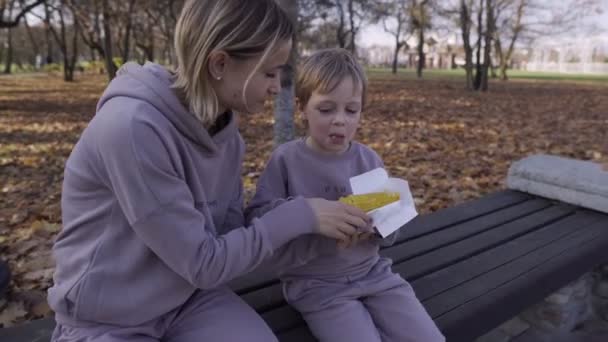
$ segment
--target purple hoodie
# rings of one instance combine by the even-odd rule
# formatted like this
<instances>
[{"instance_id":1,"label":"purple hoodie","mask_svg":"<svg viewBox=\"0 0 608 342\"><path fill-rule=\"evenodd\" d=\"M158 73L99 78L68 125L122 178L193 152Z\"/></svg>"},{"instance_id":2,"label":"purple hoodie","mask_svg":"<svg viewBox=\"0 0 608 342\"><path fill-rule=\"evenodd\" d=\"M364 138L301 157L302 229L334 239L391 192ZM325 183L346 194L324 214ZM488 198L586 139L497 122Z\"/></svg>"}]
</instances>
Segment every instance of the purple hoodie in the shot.
<instances>
[{"instance_id":1,"label":"purple hoodie","mask_svg":"<svg viewBox=\"0 0 608 342\"><path fill-rule=\"evenodd\" d=\"M209 289L224 285L228 281L253 269L288 241L300 235L312 233L317 222L310 206L302 197L289 202L253 221L249 227L244 227L242 208L241 164L244 151L244 144L231 113L224 114L227 124L211 137L199 121L184 107L171 89L172 75L161 66L149 63L144 66L129 63L122 67L99 101L96 114L75 146L66 164L61 198L63 227L53 248L57 265L54 276L54 286L49 289L48 299L59 323L73 325L86 321L124 326L141 324L179 307L198 289Z\"/></svg>"}]
</instances>

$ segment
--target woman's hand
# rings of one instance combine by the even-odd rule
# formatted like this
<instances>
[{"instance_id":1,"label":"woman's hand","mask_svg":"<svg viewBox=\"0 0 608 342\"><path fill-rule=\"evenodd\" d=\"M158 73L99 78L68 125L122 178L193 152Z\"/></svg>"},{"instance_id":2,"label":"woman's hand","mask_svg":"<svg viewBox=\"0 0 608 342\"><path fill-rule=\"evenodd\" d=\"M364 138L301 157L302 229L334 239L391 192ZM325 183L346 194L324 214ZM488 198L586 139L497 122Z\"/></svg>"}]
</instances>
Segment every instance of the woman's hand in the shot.
<instances>
[{"instance_id":1,"label":"woman's hand","mask_svg":"<svg viewBox=\"0 0 608 342\"><path fill-rule=\"evenodd\" d=\"M369 231L371 220L366 213L359 209L337 201L330 201L319 198L311 198L307 200L314 212L319 224L316 230L317 233L341 241L340 243L350 247L354 235L356 239L357 233Z\"/></svg>"}]
</instances>

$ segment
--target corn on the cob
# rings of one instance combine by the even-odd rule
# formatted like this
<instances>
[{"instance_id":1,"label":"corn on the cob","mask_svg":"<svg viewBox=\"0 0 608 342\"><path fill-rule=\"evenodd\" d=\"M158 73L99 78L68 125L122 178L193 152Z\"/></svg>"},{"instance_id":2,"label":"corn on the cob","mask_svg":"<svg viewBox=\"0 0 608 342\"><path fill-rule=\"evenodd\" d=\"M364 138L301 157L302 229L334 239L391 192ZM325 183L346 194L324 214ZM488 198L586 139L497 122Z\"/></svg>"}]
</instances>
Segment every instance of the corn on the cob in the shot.
<instances>
[{"instance_id":1,"label":"corn on the cob","mask_svg":"<svg viewBox=\"0 0 608 342\"><path fill-rule=\"evenodd\" d=\"M401 196L396 192L376 192L374 193L363 194L357 195L350 195L339 199L340 202L348 204L356 207L366 212L379 208L399 200Z\"/></svg>"}]
</instances>

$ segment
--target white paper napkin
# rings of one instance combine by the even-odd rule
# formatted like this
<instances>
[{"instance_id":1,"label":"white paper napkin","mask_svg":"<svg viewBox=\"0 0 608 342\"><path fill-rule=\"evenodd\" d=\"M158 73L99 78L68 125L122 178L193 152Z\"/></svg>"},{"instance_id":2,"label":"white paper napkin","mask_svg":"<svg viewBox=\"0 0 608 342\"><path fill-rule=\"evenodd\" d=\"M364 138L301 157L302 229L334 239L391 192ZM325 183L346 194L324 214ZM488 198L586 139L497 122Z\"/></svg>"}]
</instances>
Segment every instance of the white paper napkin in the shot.
<instances>
[{"instance_id":1,"label":"white paper napkin","mask_svg":"<svg viewBox=\"0 0 608 342\"><path fill-rule=\"evenodd\" d=\"M380 235L384 238L388 236L418 215L410 189L407 181L397 178L389 178L388 174L384 168L378 168L363 174L350 178L350 183L353 194L363 194L382 191L397 192L400 194L400 200L374 210L368 213L373 220L374 224Z\"/></svg>"}]
</instances>

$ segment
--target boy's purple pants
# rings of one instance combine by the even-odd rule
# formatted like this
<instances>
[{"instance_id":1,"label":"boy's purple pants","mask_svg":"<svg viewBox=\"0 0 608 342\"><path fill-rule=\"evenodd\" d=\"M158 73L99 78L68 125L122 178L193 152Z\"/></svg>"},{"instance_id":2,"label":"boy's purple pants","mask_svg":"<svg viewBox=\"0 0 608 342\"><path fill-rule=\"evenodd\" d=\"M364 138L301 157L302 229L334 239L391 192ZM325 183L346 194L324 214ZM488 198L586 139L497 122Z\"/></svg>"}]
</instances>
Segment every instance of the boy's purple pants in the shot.
<instances>
[{"instance_id":1,"label":"boy's purple pants","mask_svg":"<svg viewBox=\"0 0 608 342\"><path fill-rule=\"evenodd\" d=\"M52 336L51 342L158 342L204 342L223 341L246 342L277 342L277 338L259 315L239 297L227 288L212 290L198 291L181 307L170 312L162 317L136 327L122 327L98 324L82 323L76 327L58 324Z\"/></svg>"},{"instance_id":2,"label":"boy's purple pants","mask_svg":"<svg viewBox=\"0 0 608 342\"><path fill-rule=\"evenodd\" d=\"M410 285L403 278L391 271L391 262L386 259L381 259L368 274L358 278L344 277L333 279L306 279L284 282L284 293L289 303L302 314L314 336L321 342L338 342L342 341L357 342L442 342L446 340L416 296Z\"/></svg>"}]
</instances>

